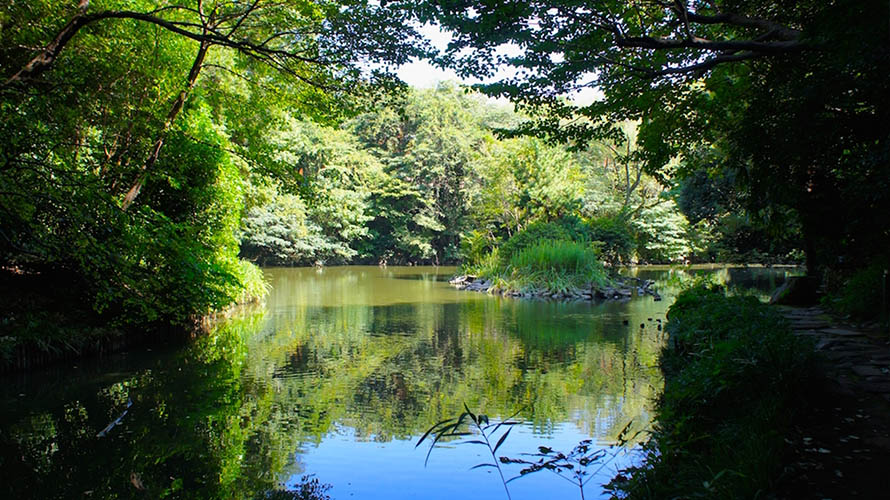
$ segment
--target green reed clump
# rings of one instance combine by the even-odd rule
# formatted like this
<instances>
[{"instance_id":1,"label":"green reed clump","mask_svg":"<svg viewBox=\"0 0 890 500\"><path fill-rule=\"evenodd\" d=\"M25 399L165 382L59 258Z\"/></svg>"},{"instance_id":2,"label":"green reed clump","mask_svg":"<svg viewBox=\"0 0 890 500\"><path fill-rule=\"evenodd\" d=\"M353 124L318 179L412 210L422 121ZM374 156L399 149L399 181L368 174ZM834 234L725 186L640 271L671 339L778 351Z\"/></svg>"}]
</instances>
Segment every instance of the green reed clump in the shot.
<instances>
[{"instance_id":1,"label":"green reed clump","mask_svg":"<svg viewBox=\"0 0 890 500\"><path fill-rule=\"evenodd\" d=\"M534 288L560 292L565 292L577 289L588 289L593 285L603 285L609 280L595 250L588 244L571 241L553 240L545 240L519 251L511 257L509 262L508 285L520 290L525 290Z\"/></svg>"},{"instance_id":2,"label":"green reed clump","mask_svg":"<svg viewBox=\"0 0 890 500\"><path fill-rule=\"evenodd\" d=\"M767 496L781 470L781 455L794 415L803 409L807 375L812 357L812 346L794 335L779 314L753 297L727 297L722 289L713 285L699 285L680 294L668 314L667 330L670 340L663 350L660 363L665 379L664 391L658 402L656 420L651 439L644 447L645 463L616 476L608 487L621 498L754 498Z\"/></svg>"}]
</instances>

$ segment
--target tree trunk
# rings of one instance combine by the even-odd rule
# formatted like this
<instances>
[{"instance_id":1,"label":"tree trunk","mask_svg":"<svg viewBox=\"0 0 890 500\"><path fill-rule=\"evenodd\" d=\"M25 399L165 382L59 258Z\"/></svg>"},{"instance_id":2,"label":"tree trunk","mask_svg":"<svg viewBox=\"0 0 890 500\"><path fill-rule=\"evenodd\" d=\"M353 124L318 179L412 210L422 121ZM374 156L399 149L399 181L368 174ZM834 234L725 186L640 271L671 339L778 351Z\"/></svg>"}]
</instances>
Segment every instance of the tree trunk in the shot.
<instances>
[{"instance_id":1,"label":"tree trunk","mask_svg":"<svg viewBox=\"0 0 890 500\"><path fill-rule=\"evenodd\" d=\"M175 99L163 125L151 149L151 153L143 165L136 179L124 197L121 208L125 211L130 207L140 192L149 174L156 163L168 132L183 107L186 100L194 86L201 69L210 44L206 42L201 42L198 52L188 76L186 86Z\"/></svg>"},{"instance_id":2,"label":"tree trunk","mask_svg":"<svg viewBox=\"0 0 890 500\"><path fill-rule=\"evenodd\" d=\"M817 241L813 223L810 216L804 214L802 222L802 230L804 242L805 262L808 277L813 278L818 282L821 282L821 274L822 268L817 249Z\"/></svg>"}]
</instances>

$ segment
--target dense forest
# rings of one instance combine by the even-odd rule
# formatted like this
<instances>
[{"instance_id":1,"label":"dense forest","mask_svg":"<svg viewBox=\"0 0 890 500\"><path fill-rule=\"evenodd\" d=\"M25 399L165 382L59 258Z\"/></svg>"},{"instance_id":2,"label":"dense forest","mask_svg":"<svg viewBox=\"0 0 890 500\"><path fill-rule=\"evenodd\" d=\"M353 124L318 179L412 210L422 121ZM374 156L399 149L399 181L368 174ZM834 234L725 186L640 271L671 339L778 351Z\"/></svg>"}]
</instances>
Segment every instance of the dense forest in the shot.
<instances>
[{"instance_id":1,"label":"dense forest","mask_svg":"<svg viewBox=\"0 0 890 500\"><path fill-rule=\"evenodd\" d=\"M890 9L886 0L532 0L524 2L449 0L9 0L0 5L0 373L145 344L171 349L203 328L208 333L155 374L151 369L105 387L100 413L73 399L29 420L21 432L5 433L0 465L41 483L87 461L135 403L130 421L168 428L173 414L192 444L155 460L155 471L127 462L111 475L132 494L150 477L163 495L192 487L198 497L236 496L238 478L263 478L241 496L283 491L277 477L299 445L348 428L387 442L433 435L451 411L461 412L451 433L469 416L485 438L495 469L522 461L499 461L483 428L490 416L471 412L468 403L484 405L509 429L511 404L532 428L558 427L580 406L593 412L582 440L601 426L611 443L624 440L619 419L643 417L626 431L650 422L644 400L657 399L642 461L614 477L607 487L620 498L748 498L778 491L795 428L816 401L814 343L851 369L855 358L869 391L890 399L889 355L872 349L861 327L886 340L890 259ZM758 297L674 271L693 263L793 264L799 266L775 299L822 307L792 312L762 304ZM457 77L428 88L412 88L398 78L399 69L420 60ZM183 437L119 432L119 449L168 453ZM459 265L455 285L485 283L476 290L540 298L526 302L454 291L439 274L441 265ZM652 282L627 266L669 263L656 274L673 306L647 289ZM263 309L274 278L293 297ZM264 447L258 463L242 464L243 449ZM176 463L184 456L198 479L190 482ZM213 322L239 312L253 312L230 324ZM830 329L835 319L864 322ZM353 263L377 268L324 269ZM14 405L26 394L0 394ZM864 417L844 400L845 415ZM589 408L591 394L608 404ZM386 423L361 422L373 413ZM269 320L280 325L258 336ZM213 461L201 454L218 445ZM195 391L180 390L187 376ZM151 387L164 396L138 394Z\"/></svg>"},{"instance_id":2,"label":"dense forest","mask_svg":"<svg viewBox=\"0 0 890 500\"><path fill-rule=\"evenodd\" d=\"M82 310L113 324L156 322L183 325L214 311L264 295L259 265L406 264L464 264L468 269L508 257L536 240L571 241L590 248L597 260L611 264L733 261L806 263L809 274L839 286L850 274L866 268L859 281L875 287L890 227L880 216L888 207L888 123L886 70L885 25L867 24L856 43L844 35L850 22L887 7L858 2L800 4L773 18L771 8L694 2L692 10L657 6L637 29L632 10L589 10L564 1L511 4L331 2L197 2L83 1L65 7L49 1L11 2L0 11L0 65L3 69L0 165L0 259L7 288L36 289L36 294L10 294L6 324L24 332L47 319L34 311ZM424 57L463 76L491 77L498 68L515 68L513 75L468 89L448 82L428 90L409 89L393 75L396 67ZM435 23L452 34L448 47L439 51L417 32L422 23ZM579 106L566 96L583 87L597 87L603 96ZM686 30L676 34L678 14Z\"/></svg>"},{"instance_id":3,"label":"dense forest","mask_svg":"<svg viewBox=\"0 0 890 500\"><path fill-rule=\"evenodd\" d=\"M246 4L227 2L156 6L151 2L84 2L61 9L55 2L12 2L2 11L3 123L0 257L7 274L53 276L57 282L72 283L83 306L123 324L156 321L179 323L264 293L255 265L325 265L350 263L439 264L476 261L531 225L541 234L568 232L598 246L602 260L612 263L715 261L796 262L803 256L802 221L795 207L738 187L752 176L726 165L736 148L725 142L736 134L690 139L691 153L652 144L667 127L655 109L612 115L607 132L602 132L602 120L587 113L613 98L578 109L565 99L524 102L518 112L451 83L432 90L410 90L399 84L386 69L434 52L416 32L413 20L439 16L446 27L455 19L433 8L359 2ZM536 129L565 107L584 113L566 129L543 131ZM742 91L722 87L702 93L716 102ZM8 320L20 326L32 320L27 311ZM711 79L736 78L751 86L735 69ZM494 87L497 95L510 95L509 87ZM758 182L774 189L764 171ZM700 126L718 134L717 126Z\"/></svg>"}]
</instances>

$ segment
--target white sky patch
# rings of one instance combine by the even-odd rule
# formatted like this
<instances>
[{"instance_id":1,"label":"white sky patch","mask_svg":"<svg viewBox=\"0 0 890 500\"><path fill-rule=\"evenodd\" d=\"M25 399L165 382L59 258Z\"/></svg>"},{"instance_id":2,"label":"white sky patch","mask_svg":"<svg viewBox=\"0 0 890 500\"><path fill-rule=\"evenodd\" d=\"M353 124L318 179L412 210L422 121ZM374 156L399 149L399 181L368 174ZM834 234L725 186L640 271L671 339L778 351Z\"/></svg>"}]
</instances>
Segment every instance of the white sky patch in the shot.
<instances>
[{"instance_id":1,"label":"white sky patch","mask_svg":"<svg viewBox=\"0 0 890 500\"><path fill-rule=\"evenodd\" d=\"M400 66L396 72L399 78L412 87L424 89L436 87L440 81L453 81L467 85L492 82L515 76L519 72L516 68L505 66L499 69L493 77L484 79L474 78L462 78L453 70L440 68L433 65L428 61L414 59L410 63ZM437 49L441 51L445 50L452 39L452 35L448 32L443 30L437 25L425 24L417 30L423 36ZM603 97L602 92L597 89L585 88L567 95L577 105L586 105ZM518 46L510 44L497 48L496 54L513 56L521 54L521 50ZM499 103L508 103L506 99L493 99ZM561 54L553 54L558 59L562 59Z\"/></svg>"}]
</instances>

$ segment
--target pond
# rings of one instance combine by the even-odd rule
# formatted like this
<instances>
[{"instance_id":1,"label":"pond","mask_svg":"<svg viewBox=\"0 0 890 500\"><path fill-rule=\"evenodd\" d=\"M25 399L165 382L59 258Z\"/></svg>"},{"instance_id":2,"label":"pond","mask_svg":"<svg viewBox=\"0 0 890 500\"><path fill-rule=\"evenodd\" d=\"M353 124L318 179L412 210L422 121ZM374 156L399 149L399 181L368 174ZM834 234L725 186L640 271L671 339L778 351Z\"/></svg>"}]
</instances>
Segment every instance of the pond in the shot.
<instances>
[{"instance_id":1,"label":"pond","mask_svg":"<svg viewBox=\"0 0 890 500\"><path fill-rule=\"evenodd\" d=\"M677 288L694 274L709 273L735 290L770 290L794 270L716 268L681 271L661 267L626 271L655 281L666 300L656 302L651 296L598 304L515 300L455 290L446 282L456 269L440 267L267 268L272 290L265 303L219 326L214 333L181 347L146 349L2 378L0 392L0 489L10 498L311 498L301 494L328 484L331 498L506 498L496 470L471 467L486 461L487 449L453 440L432 451L425 466L426 445L414 448L419 437L435 422L461 414L465 405L495 421L514 415L517 423L496 454L519 458L541 446L567 451L586 438L597 447L609 447L627 425L629 438L649 424L651 403L662 386L656 360L665 336L659 327ZM513 499L578 498L577 487L545 470L509 483ZM595 498L616 469L627 465L632 456L611 448L615 452L585 489L586 498ZM519 465L504 466L507 478L519 474ZM637 434L628 447L644 438Z\"/></svg>"}]
</instances>

